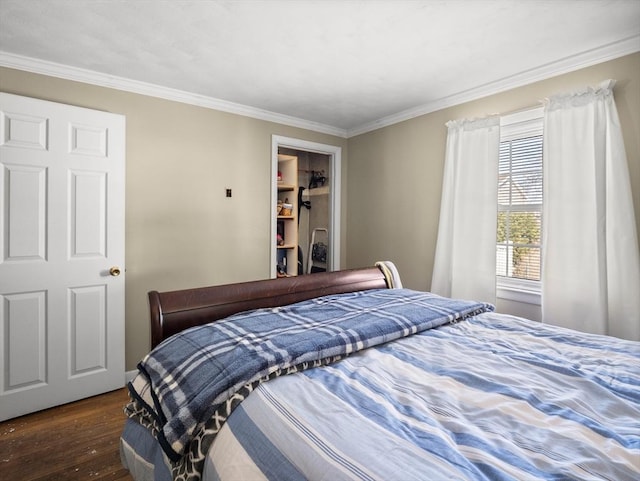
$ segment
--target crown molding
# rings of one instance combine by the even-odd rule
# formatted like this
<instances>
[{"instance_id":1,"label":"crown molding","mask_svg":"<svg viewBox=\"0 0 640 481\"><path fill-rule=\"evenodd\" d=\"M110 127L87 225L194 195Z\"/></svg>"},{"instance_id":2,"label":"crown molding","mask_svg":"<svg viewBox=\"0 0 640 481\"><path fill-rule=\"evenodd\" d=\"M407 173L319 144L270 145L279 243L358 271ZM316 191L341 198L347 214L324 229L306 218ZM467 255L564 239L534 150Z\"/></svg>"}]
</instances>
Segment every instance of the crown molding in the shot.
<instances>
[{"instance_id":1,"label":"crown molding","mask_svg":"<svg viewBox=\"0 0 640 481\"><path fill-rule=\"evenodd\" d=\"M0 66L80 82L183 103L253 118L336 136L346 139L346 130L331 126L228 101L153 84L106 74L99 72L18 55L0 51Z\"/></svg>"},{"instance_id":2,"label":"crown molding","mask_svg":"<svg viewBox=\"0 0 640 481\"><path fill-rule=\"evenodd\" d=\"M382 118L347 131L347 139L359 135L439 110L475 100L553 77L581 69L640 51L640 34L625 39L569 57L486 84L479 87L455 94Z\"/></svg>"},{"instance_id":3,"label":"crown molding","mask_svg":"<svg viewBox=\"0 0 640 481\"><path fill-rule=\"evenodd\" d=\"M236 103L157 85L47 61L41 60L0 51L0 66L135 93L193 105L239 115L327 134L343 138L353 137L439 110L475 100L600 63L640 51L640 35L636 35L569 57L474 88L433 101L362 125L352 129L344 129Z\"/></svg>"}]
</instances>

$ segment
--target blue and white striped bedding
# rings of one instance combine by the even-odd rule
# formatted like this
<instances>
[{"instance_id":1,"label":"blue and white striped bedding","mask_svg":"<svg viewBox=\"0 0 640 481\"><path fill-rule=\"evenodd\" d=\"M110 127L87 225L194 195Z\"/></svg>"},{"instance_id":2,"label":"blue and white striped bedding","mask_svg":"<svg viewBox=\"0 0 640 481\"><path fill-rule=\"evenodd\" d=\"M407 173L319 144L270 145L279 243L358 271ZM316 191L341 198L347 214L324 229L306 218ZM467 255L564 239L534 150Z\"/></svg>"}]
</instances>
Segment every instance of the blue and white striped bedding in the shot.
<instances>
[{"instance_id":1,"label":"blue and white striped bedding","mask_svg":"<svg viewBox=\"0 0 640 481\"><path fill-rule=\"evenodd\" d=\"M283 307L256 310L233 316L221 321L186 330L166 340L149 353L138 365L139 373L129 385L132 401L126 408L127 415L152 431L167 457L173 462L172 471L175 478L197 478L202 469L204 454L233 409L259 384L279 376L334 362L361 350L385 343L451 322L461 320L475 313L492 310L493 306L480 302L448 299L433 294L405 289L375 289L316 298Z\"/></svg>"},{"instance_id":2,"label":"blue and white striped bedding","mask_svg":"<svg viewBox=\"0 0 640 481\"><path fill-rule=\"evenodd\" d=\"M277 318L284 315L285 337L294 332L298 341L309 342L308 331L314 323L325 335L313 359L351 354L336 362L255 383L244 400L228 413L219 417L221 426L206 424L205 437L195 437L189 455L194 458L185 469L173 469L173 473L207 481L268 480L437 480L441 479L494 480L559 479L640 480L640 343L580 333L490 312L473 314L492 307L464 301L447 301L434 295L399 289L333 296L274 311ZM147 480L154 459L166 459L156 440L169 419L190 419L192 411L177 416L165 411L167 399L182 401L188 389L198 393L206 383L183 375L196 367L188 360L207 359L197 376L206 376L209 369L228 376L222 357L186 352L186 347L212 328L208 327L173 338L169 343L182 354L167 361L156 353L141 364L144 373L129 386L136 400L128 408L130 417L123 438L130 465L140 465ZM271 336L273 312L265 311L268 323L254 328L250 343L244 341L249 324L233 324L233 335L221 341L223 345L235 338L244 347L235 353L244 358L271 359L258 339L282 351L281 338ZM312 359L295 349L281 357L280 367ZM162 372L175 362L179 370L150 381L147 368L156 362ZM411 314L396 308L408 298L413 298L421 307L409 302ZM230 328L226 320L214 330L219 349L219 334ZM260 361L257 366L260 375L276 372ZM394 306L392 315L373 307L384 304ZM363 301L370 313L363 317L356 305ZM369 335L359 328L368 324L375 326ZM180 388L167 398L165 391L178 384ZM149 429L136 429L134 419ZM311 323L306 316L322 318ZM157 467L154 474L169 473ZM148 448L138 448L143 438ZM209 408L199 407L206 417Z\"/></svg>"},{"instance_id":3,"label":"blue and white striped bedding","mask_svg":"<svg viewBox=\"0 0 640 481\"><path fill-rule=\"evenodd\" d=\"M260 385L231 415L210 449L204 471L206 481L297 480L494 480L562 479L623 481L640 479L640 343L580 333L494 313L486 313L356 353L338 363L282 377Z\"/></svg>"}]
</instances>

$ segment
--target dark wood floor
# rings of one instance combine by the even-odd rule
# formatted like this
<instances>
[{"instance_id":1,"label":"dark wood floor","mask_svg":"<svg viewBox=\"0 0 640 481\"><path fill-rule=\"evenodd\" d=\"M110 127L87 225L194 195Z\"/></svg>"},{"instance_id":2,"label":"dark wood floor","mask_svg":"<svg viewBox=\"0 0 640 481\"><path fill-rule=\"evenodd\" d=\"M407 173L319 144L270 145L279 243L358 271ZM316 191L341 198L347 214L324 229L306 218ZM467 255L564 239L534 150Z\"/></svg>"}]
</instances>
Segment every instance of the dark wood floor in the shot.
<instances>
[{"instance_id":1,"label":"dark wood floor","mask_svg":"<svg viewBox=\"0 0 640 481\"><path fill-rule=\"evenodd\" d=\"M0 423L0 479L9 481L100 480L132 481L131 477L121 464L119 454L119 437L126 418L122 408L129 398L125 388L108 393L6 421Z\"/></svg>"}]
</instances>

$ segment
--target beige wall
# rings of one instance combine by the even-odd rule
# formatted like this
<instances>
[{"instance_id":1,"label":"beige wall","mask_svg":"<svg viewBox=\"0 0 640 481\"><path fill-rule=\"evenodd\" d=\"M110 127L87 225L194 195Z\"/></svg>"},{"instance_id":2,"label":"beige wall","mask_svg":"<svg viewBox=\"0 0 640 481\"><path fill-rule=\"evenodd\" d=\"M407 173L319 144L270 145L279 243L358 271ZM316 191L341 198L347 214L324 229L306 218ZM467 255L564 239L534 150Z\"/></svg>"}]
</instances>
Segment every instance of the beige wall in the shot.
<instances>
[{"instance_id":1,"label":"beige wall","mask_svg":"<svg viewBox=\"0 0 640 481\"><path fill-rule=\"evenodd\" d=\"M512 111L535 105L539 98L613 78L619 80L614 92L622 124L632 181L636 218L640 218L640 53L430 114L346 140L333 136L150 97L0 67L0 91L123 114L127 123L126 213L126 369L132 369L149 348L147 290L167 290L269 277L271 134L341 146L343 150L342 187L342 267L361 267L380 259L394 260L407 287L429 290L437 232L447 121ZM224 189L233 188L233 197L227 200ZM536 310L529 309L527 316L536 318ZM347 227L348 218L359 220Z\"/></svg>"},{"instance_id":2,"label":"beige wall","mask_svg":"<svg viewBox=\"0 0 640 481\"><path fill-rule=\"evenodd\" d=\"M598 83L609 78L617 80L614 94L622 126L631 177L637 226L640 227L640 52L628 56L478 100L442 110L349 139L349 150L347 211L349 218L360 221L349 225L347 252L350 266L365 266L378 259L389 259L395 262L407 287L424 290L430 289L437 233L446 138L446 122L454 119L483 117L489 114L506 113L537 105L540 99ZM527 305L523 314L533 318L539 317L539 310ZM515 306L500 302L497 308L507 311ZM469 232L469 245L473 247L473 233Z\"/></svg>"},{"instance_id":3,"label":"beige wall","mask_svg":"<svg viewBox=\"0 0 640 481\"><path fill-rule=\"evenodd\" d=\"M168 290L265 278L270 277L270 200L271 138L273 134L343 147L343 186L346 186L346 139L170 101L9 69L0 69L0 91L126 115L126 366L130 371L148 350L150 337L147 297L148 290ZM225 198L225 188L233 188L233 198ZM346 212L342 212L342 231L346 231Z\"/></svg>"}]
</instances>

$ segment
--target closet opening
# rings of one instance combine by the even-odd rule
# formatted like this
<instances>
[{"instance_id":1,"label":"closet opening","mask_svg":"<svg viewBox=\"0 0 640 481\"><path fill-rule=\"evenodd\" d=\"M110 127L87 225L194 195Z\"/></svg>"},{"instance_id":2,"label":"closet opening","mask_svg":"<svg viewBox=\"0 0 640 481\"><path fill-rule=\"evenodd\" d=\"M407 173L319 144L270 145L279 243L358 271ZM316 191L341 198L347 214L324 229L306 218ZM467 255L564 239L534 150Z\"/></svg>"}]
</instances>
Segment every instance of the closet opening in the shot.
<instances>
[{"instance_id":1,"label":"closet opening","mask_svg":"<svg viewBox=\"0 0 640 481\"><path fill-rule=\"evenodd\" d=\"M341 147L315 143L296 139L273 136L272 145L272 203L275 207L272 214L272 237L275 241L275 248L271 249L271 271L272 277L303 275L340 269L339 236L339 207ZM294 220L281 213L289 213L289 206L293 211ZM295 178L293 178L291 163L295 165ZM292 228L297 229L292 235ZM286 206L283 212L281 205Z\"/></svg>"}]
</instances>

